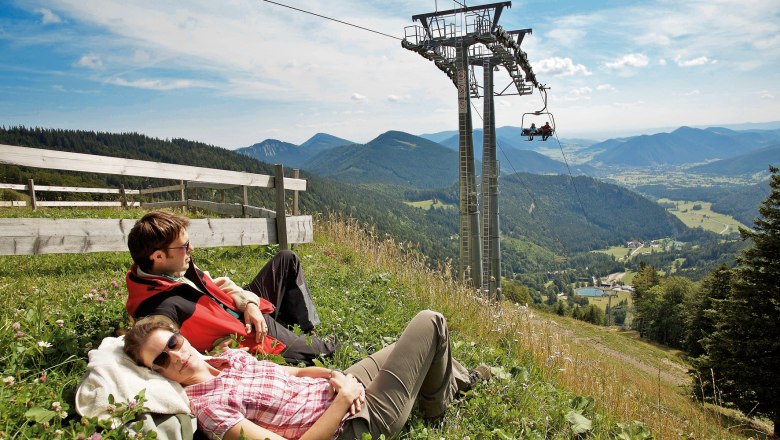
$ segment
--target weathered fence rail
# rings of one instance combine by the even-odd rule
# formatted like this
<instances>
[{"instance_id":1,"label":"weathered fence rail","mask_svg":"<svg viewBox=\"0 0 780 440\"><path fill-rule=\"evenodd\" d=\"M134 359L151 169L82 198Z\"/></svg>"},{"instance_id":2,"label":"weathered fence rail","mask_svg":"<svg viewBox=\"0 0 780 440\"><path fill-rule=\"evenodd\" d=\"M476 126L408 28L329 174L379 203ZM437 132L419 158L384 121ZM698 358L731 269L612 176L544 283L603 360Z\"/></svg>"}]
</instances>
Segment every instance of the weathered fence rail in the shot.
<instances>
[{"instance_id":1,"label":"weathered fence rail","mask_svg":"<svg viewBox=\"0 0 780 440\"><path fill-rule=\"evenodd\" d=\"M204 220L193 220L190 235L194 246L209 247L277 243L284 249L291 243L304 243L313 241L312 216L298 216L297 191L306 191L306 181L298 178L296 169L293 178L284 177L283 165L276 165L274 176L180 165L23 147L0 144L0 164L127 176L180 180L179 184L156 188L132 190L126 189L64 187L60 186L35 186L32 180L26 184L0 184L0 188L30 192L32 206L139 206L138 202L126 200L128 195L141 195L172 191L180 191L180 200L145 203L139 205L150 208L184 206L208 210L221 214L254 218L219 218ZM24 255L44 253L71 253L126 250L127 234L135 221L124 219L15 219L0 219L0 255ZM36 201L35 191L75 192L105 194L119 194L122 199L117 202L66 202ZM242 190L243 204L230 204L185 198L186 188L207 188L221 190L223 203L225 190L238 188ZM276 192L275 210L248 206L247 187L271 188ZM293 216L286 214L285 190L293 190Z\"/></svg>"}]
</instances>

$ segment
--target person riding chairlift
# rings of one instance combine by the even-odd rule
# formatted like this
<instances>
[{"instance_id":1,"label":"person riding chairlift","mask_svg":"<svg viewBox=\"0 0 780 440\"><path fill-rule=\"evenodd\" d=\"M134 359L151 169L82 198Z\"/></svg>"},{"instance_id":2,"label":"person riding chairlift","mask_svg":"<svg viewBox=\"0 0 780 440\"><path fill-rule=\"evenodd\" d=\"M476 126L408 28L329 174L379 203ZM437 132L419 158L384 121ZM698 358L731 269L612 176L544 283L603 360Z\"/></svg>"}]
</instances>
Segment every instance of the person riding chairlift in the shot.
<instances>
[{"instance_id":1,"label":"person riding chairlift","mask_svg":"<svg viewBox=\"0 0 780 440\"><path fill-rule=\"evenodd\" d=\"M542 135L542 141L545 141L552 135L553 131L552 127L550 126L549 122L546 122L540 129L540 131Z\"/></svg>"},{"instance_id":2,"label":"person riding chairlift","mask_svg":"<svg viewBox=\"0 0 780 440\"><path fill-rule=\"evenodd\" d=\"M537 134L537 129L535 125L535 123L532 123L529 129L525 130L527 135L528 135L528 140L531 141L533 140L533 136Z\"/></svg>"}]
</instances>

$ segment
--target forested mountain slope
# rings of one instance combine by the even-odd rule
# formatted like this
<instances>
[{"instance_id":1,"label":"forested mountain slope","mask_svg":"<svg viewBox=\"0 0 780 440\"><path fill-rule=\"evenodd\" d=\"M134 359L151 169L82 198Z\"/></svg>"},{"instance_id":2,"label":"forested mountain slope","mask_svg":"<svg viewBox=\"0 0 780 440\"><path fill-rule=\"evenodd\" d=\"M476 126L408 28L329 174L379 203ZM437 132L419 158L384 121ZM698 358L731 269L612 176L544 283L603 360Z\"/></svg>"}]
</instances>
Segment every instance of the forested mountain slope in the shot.
<instances>
[{"instance_id":1,"label":"forested mountain slope","mask_svg":"<svg viewBox=\"0 0 780 440\"><path fill-rule=\"evenodd\" d=\"M769 175L768 167L772 165L776 166L780 165L780 142L778 144L749 152L732 158L720 160L708 164L691 167L687 170L696 173L709 174L721 176L737 176L752 175L758 173Z\"/></svg>"},{"instance_id":2,"label":"forested mountain slope","mask_svg":"<svg viewBox=\"0 0 780 440\"><path fill-rule=\"evenodd\" d=\"M504 234L546 247L558 254L590 250L636 238L654 238L674 235L684 228L680 222L646 199L625 189L585 177L551 176L522 174L501 179L500 201L501 227ZM301 205L306 213L336 212L376 226L379 233L391 235L401 241L416 243L422 251L434 260L458 259L458 209L437 209L425 210L406 206L399 191L383 191L366 184L342 183L303 171L302 176L309 182L307 191L301 194ZM273 174L272 166L233 151L183 139L161 140L134 133L112 134L81 131L14 128L0 129L0 142L7 144L215 168L266 174ZM38 170L27 170L12 166L0 166L0 182L21 183L34 176L39 184L57 185L68 181L70 185L98 186L123 184L137 188L170 184L157 180L82 173L57 173ZM436 197L457 205L457 185L451 185L445 190L427 190L423 197ZM399 156L412 155L414 148L403 143L405 133L391 132L376 139L393 139L401 145L393 150ZM250 203L260 206L273 206L273 194L270 190L250 193ZM507 265L519 268L509 259L528 257L507 248ZM418 164L418 172L435 172Z\"/></svg>"},{"instance_id":3,"label":"forested mountain slope","mask_svg":"<svg viewBox=\"0 0 780 440\"><path fill-rule=\"evenodd\" d=\"M440 188L448 186L458 179L458 160L457 153L431 141L407 133L396 131L389 131L365 144L354 144L339 147L325 151L315 156L302 166L308 170L320 175L351 183L380 183L400 185L418 188Z\"/></svg>"},{"instance_id":4,"label":"forested mountain slope","mask_svg":"<svg viewBox=\"0 0 780 440\"><path fill-rule=\"evenodd\" d=\"M281 163L289 167L300 167L314 156L320 153L340 146L353 144L353 142L324 133L318 133L299 146L294 144L273 139L268 139L250 146L236 149L235 151L246 155L267 163Z\"/></svg>"},{"instance_id":5,"label":"forested mountain slope","mask_svg":"<svg viewBox=\"0 0 780 440\"><path fill-rule=\"evenodd\" d=\"M778 143L780 139L780 131L775 130L738 132L723 128L698 129L689 127L681 127L672 132L637 136L619 139L612 139L592 145L587 150L600 152L590 161L595 164L634 166L644 166L662 164L680 164L702 162L708 160L730 158Z\"/></svg>"}]
</instances>

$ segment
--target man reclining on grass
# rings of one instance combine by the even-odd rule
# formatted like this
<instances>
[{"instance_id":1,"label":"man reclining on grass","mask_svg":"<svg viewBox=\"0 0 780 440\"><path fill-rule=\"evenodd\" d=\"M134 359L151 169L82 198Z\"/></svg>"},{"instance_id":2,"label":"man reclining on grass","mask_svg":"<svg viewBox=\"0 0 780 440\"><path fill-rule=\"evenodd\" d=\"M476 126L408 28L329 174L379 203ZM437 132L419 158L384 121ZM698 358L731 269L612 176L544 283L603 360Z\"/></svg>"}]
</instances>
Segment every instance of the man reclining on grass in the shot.
<instances>
[{"instance_id":1,"label":"man reclining on grass","mask_svg":"<svg viewBox=\"0 0 780 440\"><path fill-rule=\"evenodd\" d=\"M468 391L477 381L490 379L490 369L484 364L469 372L452 357L446 320L441 314L428 310L417 313L397 341L348 368L344 373L319 367L295 368L258 360L244 351L229 349L215 358L203 359L185 337L163 322L148 322L135 325L125 337L124 352L136 362L184 386L192 411L198 420L199 428L212 438L237 439L243 434L248 438L269 439L361 439L366 432L376 439L383 435L388 438L400 432L417 401L424 418L434 421L442 420L447 407L459 391Z\"/></svg>"},{"instance_id":2,"label":"man reclining on grass","mask_svg":"<svg viewBox=\"0 0 780 440\"><path fill-rule=\"evenodd\" d=\"M298 325L305 332L311 332L320 321L309 293L299 259L292 251L281 251L263 267L253 281L243 289L226 277L214 279L194 265L187 227L191 224L188 219L166 211L155 211L147 214L137 221L129 234L128 247L135 263L128 272L126 280L129 295L126 304L127 313L139 322L163 321L173 326L187 338L198 351L204 352L219 347L226 348L233 334L238 337L241 345L254 353L281 354L287 362L312 364L312 360L320 355L329 356L336 350L336 345L312 336L302 336L291 331L287 326Z\"/></svg>"}]
</instances>

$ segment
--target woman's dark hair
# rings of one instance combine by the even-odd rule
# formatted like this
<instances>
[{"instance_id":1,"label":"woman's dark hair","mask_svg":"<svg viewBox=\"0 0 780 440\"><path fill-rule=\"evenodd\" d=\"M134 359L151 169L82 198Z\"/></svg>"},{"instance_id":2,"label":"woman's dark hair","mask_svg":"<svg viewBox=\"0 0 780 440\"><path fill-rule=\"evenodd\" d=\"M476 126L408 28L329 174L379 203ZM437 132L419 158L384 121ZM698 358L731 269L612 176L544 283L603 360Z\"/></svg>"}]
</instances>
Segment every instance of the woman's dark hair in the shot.
<instances>
[{"instance_id":1,"label":"woman's dark hair","mask_svg":"<svg viewBox=\"0 0 780 440\"><path fill-rule=\"evenodd\" d=\"M190 220L186 218L167 211L153 211L145 215L135 223L128 235L128 247L132 258L142 271L151 273L152 267L151 253L167 247L190 225Z\"/></svg>"},{"instance_id":2,"label":"woman's dark hair","mask_svg":"<svg viewBox=\"0 0 780 440\"><path fill-rule=\"evenodd\" d=\"M172 327L168 322L153 320L152 321L144 322L134 325L124 337L124 352L135 362L139 365L144 366L140 356L141 348L153 332L157 330L167 330L176 333L176 329Z\"/></svg>"}]
</instances>

